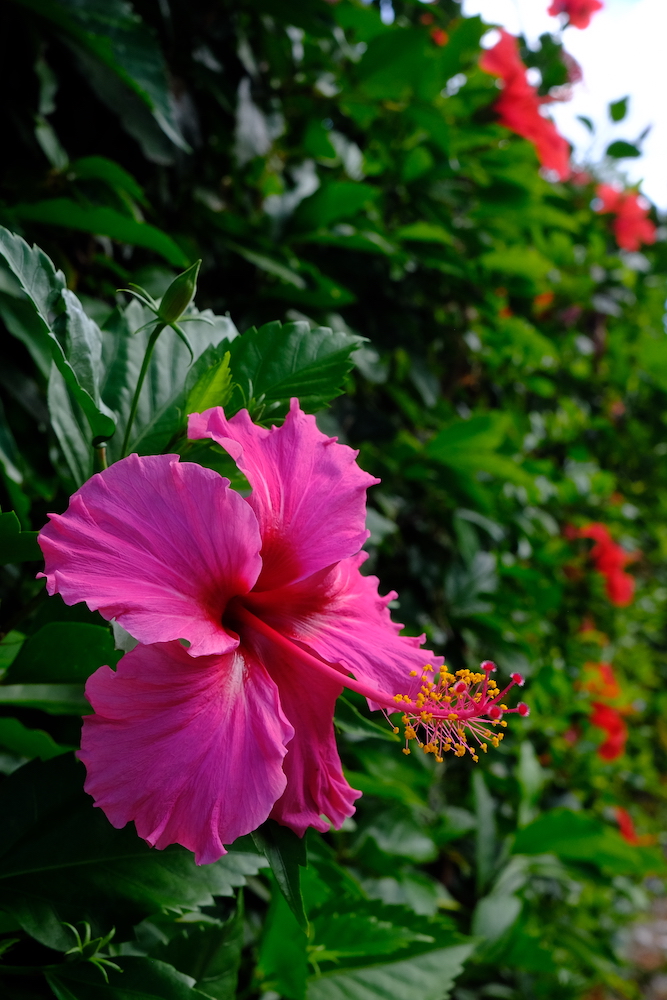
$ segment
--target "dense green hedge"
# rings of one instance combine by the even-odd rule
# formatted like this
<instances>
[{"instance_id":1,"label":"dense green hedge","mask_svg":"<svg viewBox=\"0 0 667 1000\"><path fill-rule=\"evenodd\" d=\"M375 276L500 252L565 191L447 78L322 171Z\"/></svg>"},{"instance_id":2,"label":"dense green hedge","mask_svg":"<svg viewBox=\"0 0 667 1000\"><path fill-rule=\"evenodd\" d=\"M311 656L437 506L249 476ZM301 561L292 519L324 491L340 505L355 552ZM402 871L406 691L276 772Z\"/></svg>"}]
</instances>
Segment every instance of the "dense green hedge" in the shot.
<instances>
[{"instance_id":1,"label":"dense green hedge","mask_svg":"<svg viewBox=\"0 0 667 1000\"><path fill-rule=\"evenodd\" d=\"M664 885L667 639L664 622L667 599L667 437L666 242L619 250L618 203L595 201L598 179L622 178L611 156L562 182L540 167L534 146L498 123L496 77L478 66L486 26L450 0L431 5L394 0L395 22L383 24L376 3L272 0L135 0L11 0L0 9L0 86L5 154L0 184L0 223L48 255L28 257L10 236L3 237L0 306L4 340L0 384L0 489L2 514L0 753L3 826L0 847L0 981L7 997L228 998L239 996L319 1000L542 998L636 996L641 975L623 965L617 935ZM360 466L383 480L370 492L368 570L399 595L393 615L459 669L493 658L502 673L524 672L530 718L512 717L504 743L479 762L409 756L353 693L336 709L339 746L351 784L365 794L342 831L306 835L308 864L299 842L272 826L210 867L196 868L184 849L150 852L129 828L116 832L81 792L80 768L64 750L77 745L83 678L120 655L102 618L45 597L32 534L97 467L93 437L116 459L147 334L127 339L150 315L117 288L136 282L158 299L179 271L202 258L196 305L211 322L188 326L196 359L170 330L161 338L132 436L140 455L180 449L184 410L229 399L268 424L280 420L293 393L326 431L358 449ZM540 50L521 52L542 73L541 97L568 84L559 40L544 35ZM79 958L108 955L123 973L62 959L76 939L62 922L87 921L99 943L80 948ZM201 446L187 457L223 471L229 466L214 448ZM229 358L208 396L200 377ZM300 875L309 931L298 925ZM115 352L127 340L131 357L123 368ZM273 350L277 359L269 375L259 369Z\"/></svg>"}]
</instances>

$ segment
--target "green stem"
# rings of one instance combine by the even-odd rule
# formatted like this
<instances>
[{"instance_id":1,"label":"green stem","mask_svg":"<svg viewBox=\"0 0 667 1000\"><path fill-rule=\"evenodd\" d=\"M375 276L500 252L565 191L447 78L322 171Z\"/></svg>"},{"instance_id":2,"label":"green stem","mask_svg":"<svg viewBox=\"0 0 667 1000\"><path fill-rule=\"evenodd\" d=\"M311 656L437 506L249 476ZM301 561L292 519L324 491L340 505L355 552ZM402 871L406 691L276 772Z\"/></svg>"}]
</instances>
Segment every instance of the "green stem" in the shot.
<instances>
[{"instance_id":1,"label":"green stem","mask_svg":"<svg viewBox=\"0 0 667 1000\"><path fill-rule=\"evenodd\" d=\"M166 324L158 321L149 339L139 375L126 428L121 451L121 458L126 456L130 438L131 431L137 411L140 395L145 377L152 355L155 345L159 336Z\"/></svg>"}]
</instances>

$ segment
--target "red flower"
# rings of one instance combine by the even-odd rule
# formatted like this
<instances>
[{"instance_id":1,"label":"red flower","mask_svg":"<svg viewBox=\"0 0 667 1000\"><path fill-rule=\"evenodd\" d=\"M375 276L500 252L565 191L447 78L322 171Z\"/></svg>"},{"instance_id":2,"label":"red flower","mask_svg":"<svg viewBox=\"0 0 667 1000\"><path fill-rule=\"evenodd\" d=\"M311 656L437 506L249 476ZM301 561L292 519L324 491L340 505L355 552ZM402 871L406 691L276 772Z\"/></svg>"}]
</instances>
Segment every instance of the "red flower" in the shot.
<instances>
[{"instance_id":1,"label":"red flower","mask_svg":"<svg viewBox=\"0 0 667 1000\"><path fill-rule=\"evenodd\" d=\"M591 18L594 13L602 9L604 5L600 0L553 0L548 10L549 15L554 16L561 14L566 14L569 19L569 24L574 27L581 29L585 29L590 23Z\"/></svg>"},{"instance_id":2,"label":"red flower","mask_svg":"<svg viewBox=\"0 0 667 1000\"><path fill-rule=\"evenodd\" d=\"M442 28L436 28L431 31L431 37L435 44L440 47L444 46L448 42L449 36Z\"/></svg>"},{"instance_id":3,"label":"red flower","mask_svg":"<svg viewBox=\"0 0 667 1000\"><path fill-rule=\"evenodd\" d=\"M607 595L612 603L617 606L627 606L632 602L634 591L634 578L624 571L624 567L633 560L634 556L629 554L619 545L613 541L605 525L598 523L592 523L578 530L579 537L590 538L596 542L591 551L591 556L598 571L605 577Z\"/></svg>"},{"instance_id":4,"label":"red flower","mask_svg":"<svg viewBox=\"0 0 667 1000\"><path fill-rule=\"evenodd\" d=\"M623 754L627 737L627 727L619 711L613 707L597 701L592 703L594 711L590 718L591 724L604 730L607 735L605 740L598 748L597 752L599 757L608 761L614 760Z\"/></svg>"},{"instance_id":5,"label":"red flower","mask_svg":"<svg viewBox=\"0 0 667 1000\"><path fill-rule=\"evenodd\" d=\"M616 807L615 812L621 836L630 844L636 844L640 841L635 830L633 821L629 813L623 807Z\"/></svg>"},{"instance_id":6,"label":"red flower","mask_svg":"<svg viewBox=\"0 0 667 1000\"><path fill-rule=\"evenodd\" d=\"M595 192L602 204L598 211L605 213L610 213L616 216L613 226L618 246L629 251L637 251L642 244L653 244L656 238L656 228L648 217L649 205L641 195L633 191L621 191L609 184L600 184Z\"/></svg>"},{"instance_id":7,"label":"red flower","mask_svg":"<svg viewBox=\"0 0 667 1000\"><path fill-rule=\"evenodd\" d=\"M495 106L501 124L534 144L540 161L545 168L555 171L561 179L567 179L570 173L569 158L569 144L558 132L553 122L540 114L540 106L542 101L534 87L529 84L526 78L526 68L519 55L516 38L501 28L499 42L484 53L480 61L480 66L484 71L499 76L503 83L503 88Z\"/></svg>"},{"instance_id":8,"label":"red flower","mask_svg":"<svg viewBox=\"0 0 667 1000\"><path fill-rule=\"evenodd\" d=\"M581 686L586 690L599 697L613 700L617 698L621 695L621 689L612 667L610 663L591 663L586 663L585 667L591 674L590 678Z\"/></svg>"}]
</instances>

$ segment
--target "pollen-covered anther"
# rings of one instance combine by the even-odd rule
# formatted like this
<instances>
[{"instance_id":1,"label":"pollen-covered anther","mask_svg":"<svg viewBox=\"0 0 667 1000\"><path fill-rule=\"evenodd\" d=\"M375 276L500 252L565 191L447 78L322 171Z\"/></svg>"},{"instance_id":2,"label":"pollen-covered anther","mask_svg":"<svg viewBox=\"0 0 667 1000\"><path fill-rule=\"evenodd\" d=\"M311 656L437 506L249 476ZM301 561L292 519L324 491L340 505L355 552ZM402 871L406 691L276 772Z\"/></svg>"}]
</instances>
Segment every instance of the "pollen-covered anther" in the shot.
<instances>
[{"instance_id":1,"label":"pollen-covered anther","mask_svg":"<svg viewBox=\"0 0 667 1000\"><path fill-rule=\"evenodd\" d=\"M514 713L524 716L529 714L529 708L522 702L513 709L503 700L513 686L524 683L520 674L512 674L509 684L501 691L490 676L496 665L486 660L476 673L465 668L452 673L445 668L432 680L422 684L421 689L412 699L405 695L395 697L402 703L403 712L402 717L406 742L413 741L427 754L432 753L438 761L442 761L445 754L451 750L458 758L468 754L477 762L479 752L487 753L489 744L497 748L504 734L490 731L489 726L506 728L507 722L503 715Z\"/></svg>"}]
</instances>

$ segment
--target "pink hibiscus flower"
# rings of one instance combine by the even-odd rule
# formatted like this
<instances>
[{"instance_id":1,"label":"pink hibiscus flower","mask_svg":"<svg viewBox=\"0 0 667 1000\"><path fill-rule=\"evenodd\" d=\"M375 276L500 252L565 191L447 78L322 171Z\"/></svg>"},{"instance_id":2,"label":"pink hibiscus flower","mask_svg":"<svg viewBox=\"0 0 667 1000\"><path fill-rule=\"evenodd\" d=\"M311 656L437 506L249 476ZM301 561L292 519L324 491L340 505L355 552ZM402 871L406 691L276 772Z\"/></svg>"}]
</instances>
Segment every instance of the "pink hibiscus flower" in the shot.
<instances>
[{"instance_id":1,"label":"pink hibiscus flower","mask_svg":"<svg viewBox=\"0 0 667 1000\"><path fill-rule=\"evenodd\" d=\"M245 410L228 421L220 407L189 417L190 438L211 438L231 454L253 489L245 499L215 472L172 455L125 458L83 484L64 515L54 515L40 534L49 594L58 593L70 604L81 601L126 628L141 644L122 658L115 671L102 666L88 680L85 692L96 714L84 718L80 756L88 771L85 787L116 828L134 820L138 834L158 849L177 842L194 851L198 864L218 860L227 845L271 817L302 835L309 825L324 831L352 814L357 796L343 776L332 724L335 701L346 685L367 697L372 708L402 712L407 742L423 733L422 749L440 759L446 750L477 757L464 732L466 728L485 752L487 739L497 747L506 711L529 714L525 704L511 710L500 703L510 687L524 682L517 673L502 693L490 677L496 666L488 660L478 675L466 670L429 679L443 659L419 648L423 639L401 636L386 607L395 594L379 597L376 578L362 576L366 488L378 481L357 467L355 451L322 434L294 399L284 425L268 430L253 424Z\"/></svg>"},{"instance_id":2,"label":"pink hibiscus flower","mask_svg":"<svg viewBox=\"0 0 667 1000\"><path fill-rule=\"evenodd\" d=\"M294 399L284 426L268 430L253 424L245 410L228 421L220 408L190 416L189 437L211 437L231 454L253 488L246 500L217 473L174 456L128 457L88 481L72 498L66 514L53 516L40 535L48 590L71 604L81 601L126 628L141 644L121 659L116 671L102 666L87 682L86 694L96 714L85 718L80 755L88 770L86 788L116 828L134 819L139 835L158 848L177 842L196 852L198 863L212 862L224 853L223 845L252 830L270 816L302 835L309 825L322 831L352 815L358 794L343 777L332 725L334 704L344 684L376 693L385 707L396 693L417 693L424 664L442 662L420 648L421 639L401 636L386 607L395 594L379 597L376 578L362 576L366 488L378 481L357 467L355 451L323 435ZM349 671L367 685L355 684Z\"/></svg>"}]
</instances>

